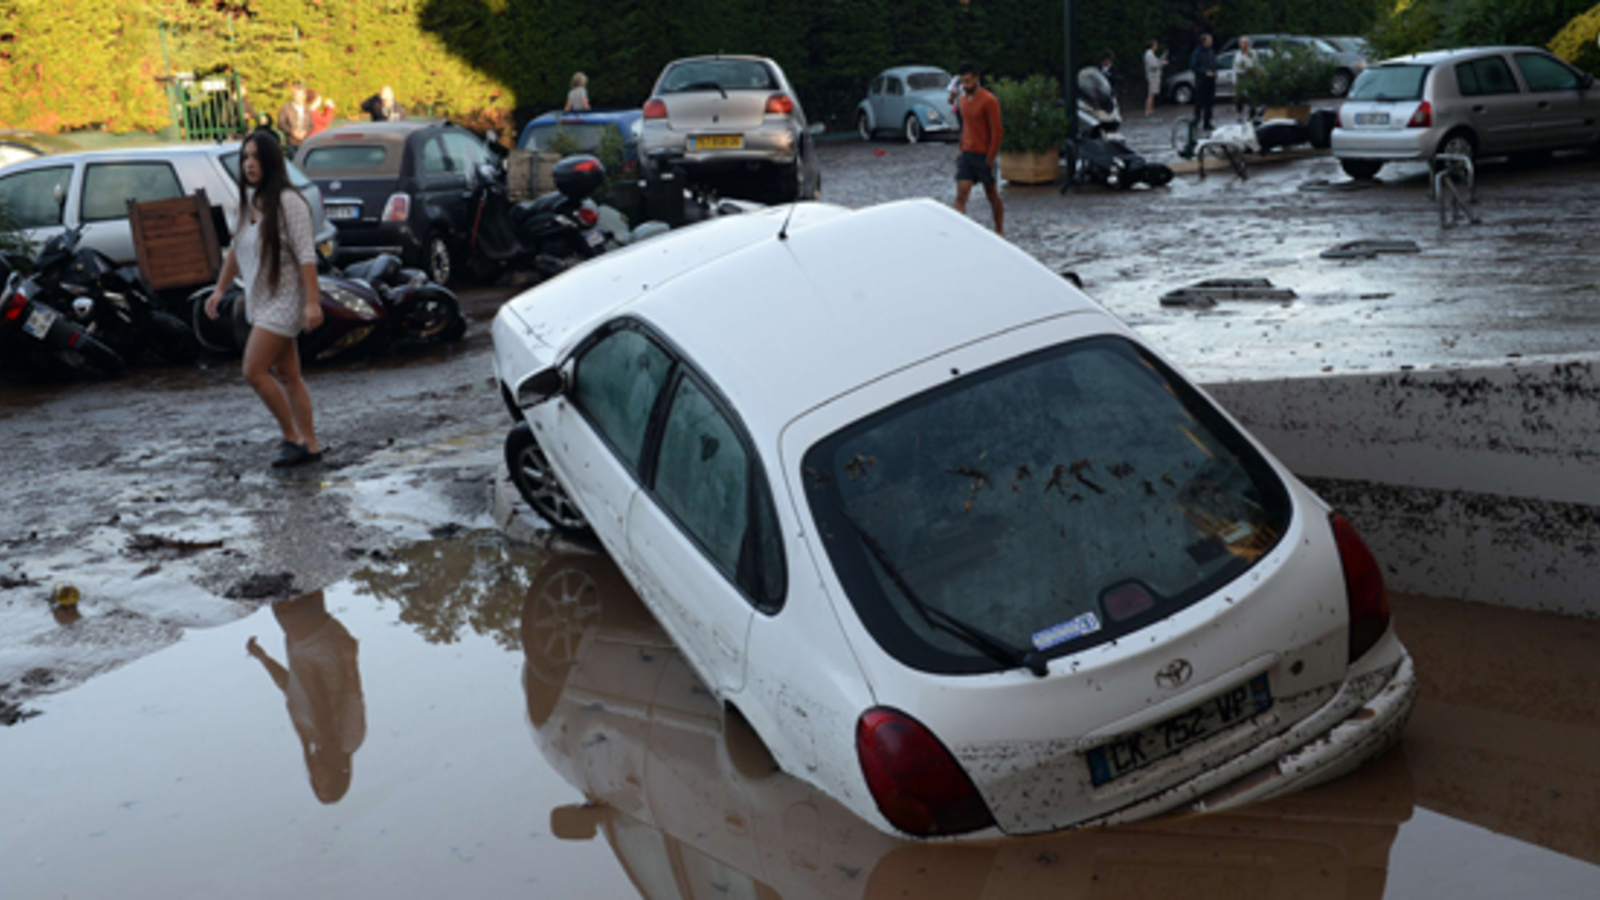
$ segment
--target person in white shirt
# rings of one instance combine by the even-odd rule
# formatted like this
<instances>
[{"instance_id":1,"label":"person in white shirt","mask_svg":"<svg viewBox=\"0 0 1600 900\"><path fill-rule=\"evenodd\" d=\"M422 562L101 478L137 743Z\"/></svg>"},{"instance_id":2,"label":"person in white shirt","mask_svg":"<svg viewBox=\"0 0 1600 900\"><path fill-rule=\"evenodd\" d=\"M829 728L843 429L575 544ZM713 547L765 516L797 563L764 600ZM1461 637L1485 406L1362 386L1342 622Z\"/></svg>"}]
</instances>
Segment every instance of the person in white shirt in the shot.
<instances>
[{"instance_id":1,"label":"person in white shirt","mask_svg":"<svg viewBox=\"0 0 1600 900\"><path fill-rule=\"evenodd\" d=\"M1241 37L1233 63L1235 108L1237 113L1244 113L1249 105L1245 89L1245 74L1251 70L1259 68L1259 58L1248 37Z\"/></svg>"},{"instance_id":2,"label":"person in white shirt","mask_svg":"<svg viewBox=\"0 0 1600 900\"><path fill-rule=\"evenodd\" d=\"M1155 99L1162 92L1162 71L1168 61L1168 55L1164 52L1157 54L1158 42L1152 38L1148 43L1143 58L1144 71L1147 82L1147 100L1145 112L1146 117L1153 115Z\"/></svg>"}]
</instances>

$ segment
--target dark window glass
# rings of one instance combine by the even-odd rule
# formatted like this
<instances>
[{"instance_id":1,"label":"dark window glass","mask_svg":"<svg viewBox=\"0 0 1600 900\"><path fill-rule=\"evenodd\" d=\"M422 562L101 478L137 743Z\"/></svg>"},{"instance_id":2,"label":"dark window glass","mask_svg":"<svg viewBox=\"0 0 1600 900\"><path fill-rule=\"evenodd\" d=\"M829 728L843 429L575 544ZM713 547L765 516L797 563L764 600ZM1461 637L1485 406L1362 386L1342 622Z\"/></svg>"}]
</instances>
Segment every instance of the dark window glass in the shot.
<instances>
[{"instance_id":1,"label":"dark window glass","mask_svg":"<svg viewBox=\"0 0 1600 900\"><path fill-rule=\"evenodd\" d=\"M909 91L942 90L947 88L951 77L946 72L922 72L907 76L907 83Z\"/></svg>"},{"instance_id":2,"label":"dark window glass","mask_svg":"<svg viewBox=\"0 0 1600 900\"><path fill-rule=\"evenodd\" d=\"M1385 101L1421 100L1424 81L1429 70L1429 66L1396 64L1380 66L1365 70L1355 81L1348 96L1348 100Z\"/></svg>"},{"instance_id":3,"label":"dark window glass","mask_svg":"<svg viewBox=\"0 0 1600 900\"><path fill-rule=\"evenodd\" d=\"M221 156L220 160L234 182L240 178L240 152L231 152ZM290 183L297 188L303 188L313 183L296 164L286 161L286 167L289 177Z\"/></svg>"},{"instance_id":4,"label":"dark window glass","mask_svg":"<svg viewBox=\"0 0 1600 900\"><path fill-rule=\"evenodd\" d=\"M904 91L901 79L890 77L887 83L887 93L891 96L902 96Z\"/></svg>"},{"instance_id":5,"label":"dark window glass","mask_svg":"<svg viewBox=\"0 0 1600 900\"><path fill-rule=\"evenodd\" d=\"M1473 75L1479 95L1512 94L1519 93L1520 89L1510 68L1503 58L1494 56L1464 64L1472 69Z\"/></svg>"},{"instance_id":6,"label":"dark window glass","mask_svg":"<svg viewBox=\"0 0 1600 900\"><path fill-rule=\"evenodd\" d=\"M317 147L308 152L303 164L308 173L323 170L354 170L383 168L388 156L388 149L385 145L340 143L336 145Z\"/></svg>"},{"instance_id":7,"label":"dark window glass","mask_svg":"<svg viewBox=\"0 0 1600 900\"><path fill-rule=\"evenodd\" d=\"M639 331L623 328L612 332L590 348L578 361L575 372L574 401L631 469L637 473L650 416L670 370L670 359L662 349Z\"/></svg>"},{"instance_id":8,"label":"dark window glass","mask_svg":"<svg viewBox=\"0 0 1600 900\"><path fill-rule=\"evenodd\" d=\"M779 83L769 68L762 62L751 60L699 60L674 64L663 77L659 93L748 89L779 90Z\"/></svg>"},{"instance_id":9,"label":"dark window glass","mask_svg":"<svg viewBox=\"0 0 1600 900\"><path fill-rule=\"evenodd\" d=\"M868 91L874 94L883 93L885 80L881 75L873 80Z\"/></svg>"},{"instance_id":10,"label":"dark window glass","mask_svg":"<svg viewBox=\"0 0 1600 900\"><path fill-rule=\"evenodd\" d=\"M1572 91L1579 89L1580 81L1578 74L1562 63L1543 54L1521 53L1516 55L1516 61L1531 92Z\"/></svg>"},{"instance_id":11,"label":"dark window glass","mask_svg":"<svg viewBox=\"0 0 1600 900\"><path fill-rule=\"evenodd\" d=\"M440 141L436 136L425 140L422 157L424 175L441 175L451 172L451 161L445 153Z\"/></svg>"},{"instance_id":12,"label":"dark window glass","mask_svg":"<svg viewBox=\"0 0 1600 900\"><path fill-rule=\"evenodd\" d=\"M620 134L620 130L612 125L584 123L551 123L543 125L537 125L527 130L522 140L520 149L538 151L548 151L558 147L568 152L593 153L598 151L604 136L608 130Z\"/></svg>"},{"instance_id":13,"label":"dark window glass","mask_svg":"<svg viewBox=\"0 0 1600 900\"><path fill-rule=\"evenodd\" d=\"M86 170L81 211L82 220L90 222L127 218L127 201L144 202L182 197L184 193L171 165L164 162L143 163L114 163L89 165Z\"/></svg>"},{"instance_id":14,"label":"dark window glass","mask_svg":"<svg viewBox=\"0 0 1600 900\"><path fill-rule=\"evenodd\" d=\"M63 223L62 209L72 177L72 168L67 166L36 169L0 177L0 204L21 228L29 228L56 226ZM56 198L58 191L61 199Z\"/></svg>"},{"instance_id":15,"label":"dark window glass","mask_svg":"<svg viewBox=\"0 0 1600 900\"><path fill-rule=\"evenodd\" d=\"M989 672L1004 667L968 643L930 625L887 570L891 565L920 600L1021 650L1066 654L1136 630L1208 595L1244 572L1276 544L1291 520L1287 488L1246 439L1187 384L1125 339L1097 338L1057 347L963 378L890 407L819 442L804 457L802 475L821 541L861 621L887 651L911 667L938 672Z\"/></svg>"},{"instance_id":16,"label":"dark window glass","mask_svg":"<svg viewBox=\"0 0 1600 900\"><path fill-rule=\"evenodd\" d=\"M680 380L665 419L652 487L656 497L709 556L759 606L771 612L782 600L784 588L782 557L768 488L739 432L712 397L692 378Z\"/></svg>"}]
</instances>

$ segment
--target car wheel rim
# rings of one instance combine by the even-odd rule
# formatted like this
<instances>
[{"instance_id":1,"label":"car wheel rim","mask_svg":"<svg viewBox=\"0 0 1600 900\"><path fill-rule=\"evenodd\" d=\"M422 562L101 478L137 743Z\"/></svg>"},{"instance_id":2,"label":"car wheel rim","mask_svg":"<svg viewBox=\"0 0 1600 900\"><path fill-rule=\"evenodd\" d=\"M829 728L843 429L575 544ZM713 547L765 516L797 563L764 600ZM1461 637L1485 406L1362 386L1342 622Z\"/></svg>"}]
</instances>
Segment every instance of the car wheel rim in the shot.
<instances>
[{"instance_id":1,"label":"car wheel rim","mask_svg":"<svg viewBox=\"0 0 1600 900\"><path fill-rule=\"evenodd\" d=\"M1332 88L1334 96L1341 97L1345 95L1350 85L1349 77L1341 74L1335 76Z\"/></svg>"},{"instance_id":2,"label":"car wheel rim","mask_svg":"<svg viewBox=\"0 0 1600 900\"><path fill-rule=\"evenodd\" d=\"M1473 154L1473 149L1470 141L1463 137L1459 136L1455 136L1446 142L1442 152L1446 154L1465 156L1470 159Z\"/></svg>"},{"instance_id":3,"label":"car wheel rim","mask_svg":"<svg viewBox=\"0 0 1600 900\"><path fill-rule=\"evenodd\" d=\"M535 444L528 447L519 455L516 476L524 497L535 511L555 525L568 529L579 530L587 527L586 521L551 473L548 461L540 448Z\"/></svg>"},{"instance_id":4,"label":"car wheel rim","mask_svg":"<svg viewBox=\"0 0 1600 900\"><path fill-rule=\"evenodd\" d=\"M528 625L539 646L528 647L531 656L536 655L547 665L563 666L575 661L586 621L600 613L599 587L591 576L580 570L568 570L558 574L544 586L536 600L533 619Z\"/></svg>"},{"instance_id":5,"label":"car wheel rim","mask_svg":"<svg viewBox=\"0 0 1600 900\"><path fill-rule=\"evenodd\" d=\"M429 273L435 282L442 285L448 282L451 271L451 266L448 248L440 238L435 237L429 243Z\"/></svg>"},{"instance_id":6,"label":"car wheel rim","mask_svg":"<svg viewBox=\"0 0 1600 900\"><path fill-rule=\"evenodd\" d=\"M921 134L921 127L919 121L913 117L908 117L905 127L905 134L907 142L914 144L919 141Z\"/></svg>"}]
</instances>

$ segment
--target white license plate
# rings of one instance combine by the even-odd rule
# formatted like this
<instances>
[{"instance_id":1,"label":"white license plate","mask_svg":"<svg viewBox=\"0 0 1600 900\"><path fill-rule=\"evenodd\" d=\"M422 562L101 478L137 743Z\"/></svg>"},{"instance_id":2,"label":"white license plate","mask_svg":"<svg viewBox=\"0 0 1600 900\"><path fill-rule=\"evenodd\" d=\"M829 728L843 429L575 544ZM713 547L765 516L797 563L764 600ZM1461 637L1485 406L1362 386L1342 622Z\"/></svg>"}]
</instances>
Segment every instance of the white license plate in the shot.
<instances>
[{"instance_id":1,"label":"white license plate","mask_svg":"<svg viewBox=\"0 0 1600 900\"><path fill-rule=\"evenodd\" d=\"M30 315L23 325L23 331L39 340L44 340L47 336L51 326L60 317L57 313L47 307L35 305Z\"/></svg>"},{"instance_id":2,"label":"white license plate","mask_svg":"<svg viewBox=\"0 0 1600 900\"><path fill-rule=\"evenodd\" d=\"M1179 752L1185 748L1269 710L1273 705L1268 676L1261 674L1223 694L1164 721L1119 738L1112 743L1095 748L1087 753L1092 782L1097 787Z\"/></svg>"},{"instance_id":3,"label":"white license plate","mask_svg":"<svg viewBox=\"0 0 1600 900\"><path fill-rule=\"evenodd\" d=\"M1354 119L1356 125L1386 125L1390 123L1390 115L1386 112L1372 112L1368 113L1356 113Z\"/></svg>"},{"instance_id":4,"label":"white license plate","mask_svg":"<svg viewBox=\"0 0 1600 900\"><path fill-rule=\"evenodd\" d=\"M596 248L600 247L604 242L604 236L596 230L585 230L584 237L589 246Z\"/></svg>"},{"instance_id":5,"label":"white license plate","mask_svg":"<svg viewBox=\"0 0 1600 900\"><path fill-rule=\"evenodd\" d=\"M341 205L343 206L325 206L327 218L335 220L339 220L356 219L359 214L359 208L355 206Z\"/></svg>"}]
</instances>

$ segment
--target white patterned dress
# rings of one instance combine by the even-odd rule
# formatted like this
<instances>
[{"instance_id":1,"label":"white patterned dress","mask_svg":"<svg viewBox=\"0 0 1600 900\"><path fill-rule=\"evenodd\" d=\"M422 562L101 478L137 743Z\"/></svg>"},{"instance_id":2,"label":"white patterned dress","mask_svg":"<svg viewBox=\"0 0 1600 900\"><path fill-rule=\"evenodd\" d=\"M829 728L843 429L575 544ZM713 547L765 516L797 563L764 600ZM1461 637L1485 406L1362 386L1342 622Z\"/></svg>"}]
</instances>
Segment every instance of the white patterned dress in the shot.
<instances>
[{"instance_id":1,"label":"white patterned dress","mask_svg":"<svg viewBox=\"0 0 1600 900\"><path fill-rule=\"evenodd\" d=\"M285 189L281 196L280 227L282 250L277 292L271 290L260 232L260 223L251 221L252 214L247 211L243 224L234 241L234 253L245 288L246 314L251 325L286 338L295 338L305 327L305 292L299 266L316 262L313 226L309 203L296 189Z\"/></svg>"}]
</instances>

